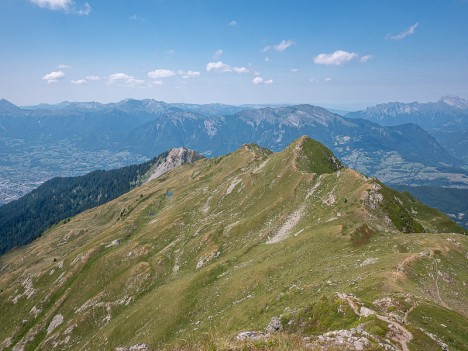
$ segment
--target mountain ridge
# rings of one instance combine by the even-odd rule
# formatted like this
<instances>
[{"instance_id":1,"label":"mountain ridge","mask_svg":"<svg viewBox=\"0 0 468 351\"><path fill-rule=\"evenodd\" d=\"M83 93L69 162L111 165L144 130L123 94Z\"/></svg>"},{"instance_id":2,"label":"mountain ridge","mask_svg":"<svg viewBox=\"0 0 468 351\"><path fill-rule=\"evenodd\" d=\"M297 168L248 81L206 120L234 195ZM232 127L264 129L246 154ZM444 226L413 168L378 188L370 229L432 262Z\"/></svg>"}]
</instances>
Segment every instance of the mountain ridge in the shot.
<instances>
[{"instance_id":1,"label":"mountain ridge","mask_svg":"<svg viewBox=\"0 0 468 351\"><path fill-rule=\"evenodd\" d=\"M160 101L127 99L120 102L107 104L91 103L63 103L63 110L35 110L14 118L7 116L0 117L0 164L3 174L0 184L0 202L6 202L26 193L52 177L81 175L96 169L108 169L142 162L173 147L184 146L198 150L208 157L218 156L235 150L243 144L254 142L275 151L281 151L292 141L305 134L318 140L332 150L344 164L370 176L375 176L388 184L428 185L433 186L468 187L468 173L466 164L448 152L431 134L412 124L384 127L365 120L344 118L319 107L306 105L271 107L238 111L233 115L220 115L214 112L209 116L200 115L195 106L185 106L186 111ZM222 110L225 106L210 106L208 110L212 108ZM451 142L457 142L457 138L450 138Z\"/></svg>"},{"instance_id":2,"label":"mountain ridge","mask_svg":"<svg viewBox=\"0 0 468 351\"><path fill-rule=\"evenodd\" d=\"M466 162L468 158L467 150L468 120L468 101L464 99L454 96L444 96L438 102L420 103L416 102L410 103L400 103L400 102L381 104L367 108L367 109L346 114L346 117L353 118L362 118L387 126L392 126L407 122L412 122L418 124L436 138L445 148L451 152L452 156L456 156Z\"/></svg>"},{"instance_id":3,"label":"mountain ridge","mask_svg":"<svg viewBox=\"0 0 468 351\"><path fill-rule=\"evenodd\" d=\"M380 342L399 350L404 347L435 349L438 344L429 334L456 350L466 341L466 292L463 283L467 273L462 269L468 242L466 235L448 234L463 230L437 211L428 208L409 196L395 192L377 181L347 168L335 168L320 174L295 167L291 154L297 152L300 160L318 156L328 149L313 143L321 152L308 152L308 138L302 138L284 151L272 153L258 146L248 144L222 157L201 160L172 169L166 176L147 183L104 205L83 213L56 227L31 244L0 257L0 312L8 322L0 331L0 338L7 347L33 347L39 349L115 349L143 343L150 349L178 349L177 342L184 339L195 345L214 333L230 342L243 331L264 329L275 317L286 333L303 337L318 348L320 341L331 347L335 338L327 332L345 330L353 335L359 327L366 351L384 349ZM401 327L412 336L400 340ZM431 275L440 271L436 289ZM423 316L430 316L435 322L428 325ZM350 305L357 306L358 316ZM421 229L427 233L410 233Z\"/></svg>"},{"instance_id":4,"label":"mountain ridge","mask_svg":"<svg viewBox=\"0 0 468 351\"><path fill-rule=\"evenodd\" d=\"M38 237L50 227L77 214L96 206L104 204L129 191L133 188L146 182L156 179L174 168L183 164L193 162L204 157L195 151L184 148L174 148L163 153L144 163L106 171L98 170L81 176L64 178L65 177L54 178L41 185L36 189L17 200L11 202L0 207L0 255L15 247L27 244Z\"/></svg>"}]
</instances>

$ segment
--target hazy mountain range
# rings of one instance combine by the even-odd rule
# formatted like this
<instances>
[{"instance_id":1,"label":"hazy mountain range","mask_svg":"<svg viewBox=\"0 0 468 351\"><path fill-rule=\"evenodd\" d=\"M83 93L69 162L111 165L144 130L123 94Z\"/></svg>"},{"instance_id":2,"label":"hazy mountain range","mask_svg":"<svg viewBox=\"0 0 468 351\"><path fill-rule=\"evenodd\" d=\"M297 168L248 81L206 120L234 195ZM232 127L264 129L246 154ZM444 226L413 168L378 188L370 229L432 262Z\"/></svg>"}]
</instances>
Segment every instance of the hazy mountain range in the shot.
<instances>
[{"instance_id":1,"label":"hazy mountain range","mask_svg":"<svg viewBox=\"0 0 468 351\"><path fill-rule=\"evenodd\" d=\"M468 213L462 204L467 202L466 192L457 188L468 189L466 152L467 104L465 100L453 96L443 98L434 103L389 103L341 116L319 107L308 105L284 106L205 104L170 104L153 100L126 100L116 103L103 104L95 102L65 102L55 105L43 104L22 109L4 100L0 101L0 204L20 197L53 177L82 175L98 169L113 169L128 165L141 163L173 147L185 146L199 151L209 157L225 154L246 143L255 142L274 151L280 151L290 142L301 135L308 135L322 142L335 152L345 164L369 176L376 176L387 184L405 186L422 200L432 199L441 194L446 194L444 202L428 201L448 214L460 224L465 226ZM439 186L454 188L449 193Z\"/></svg>"},{"instance_id":2,"label":"hazy mountain range","mask_svg":"<svg viewBox=\"0 0 468 351\"><path fill-rule=\"evenodd\" d=\"M356 118L362 118L387 126L399 125L405 123L413 123L417 124L433 135L442 146L455 157L463 160L465 165L468 161L468 101L455 96L446 96L436 102L424 103L392 103L382 104L367 108L366 110L348 113L345 117Z\"/></svg>"},{"instance_id":3,"label":"hazy mountain range","mask_svg":"<svg viewBox=\"0 0 468 351\"><path fill-rule=\"evenodd\" d=\"M468 179L465 162L462 155L445 148L434 136L413 123L394 126L383 126L361 119L345 118L319 107L307 105L268 107L249 106L170 104L153 100L127 100L116 103L102 104L94 102L73 103L68 101L57 105L37 105L28 110L19 108L5 100L0 101L0 202L6 202L21 196L53 176L68 176L84 174L96 169L109 169L145 161L173 147L185 146L197 150L210 157L233 151L243 144L253 142L276 151L282 150L286 145L301 135L308 135L322 142L333 150L345 164L371 176L376 176L390 184L437 185L468 187ZM460 123L466 121L458 116L454 119ZM441 101L437 106L446 104L449 108L456 108ZM409 118L404 122L418 122Z\"/></svg>"}]
</instances>

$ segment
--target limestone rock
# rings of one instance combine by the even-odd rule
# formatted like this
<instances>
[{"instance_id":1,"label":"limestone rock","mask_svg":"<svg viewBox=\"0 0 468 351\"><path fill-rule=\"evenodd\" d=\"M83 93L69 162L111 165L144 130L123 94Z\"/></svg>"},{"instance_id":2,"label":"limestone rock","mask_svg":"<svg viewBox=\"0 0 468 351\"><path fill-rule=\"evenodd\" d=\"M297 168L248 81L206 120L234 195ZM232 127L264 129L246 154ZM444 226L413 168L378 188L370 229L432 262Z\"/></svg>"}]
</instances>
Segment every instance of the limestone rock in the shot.
<instances>
[{"instance_id":1,"label":"limestone rock","mask_svg":"<svg viewBox=\"0 0 468 351\"><path fill-rule=\"evenodd\" d=\"M280 318L276 317L273 317L269 323L266 329L266 333L268 334L272 334L280 331L283 329L282 324Z\"/></svg>"}]
</instances>

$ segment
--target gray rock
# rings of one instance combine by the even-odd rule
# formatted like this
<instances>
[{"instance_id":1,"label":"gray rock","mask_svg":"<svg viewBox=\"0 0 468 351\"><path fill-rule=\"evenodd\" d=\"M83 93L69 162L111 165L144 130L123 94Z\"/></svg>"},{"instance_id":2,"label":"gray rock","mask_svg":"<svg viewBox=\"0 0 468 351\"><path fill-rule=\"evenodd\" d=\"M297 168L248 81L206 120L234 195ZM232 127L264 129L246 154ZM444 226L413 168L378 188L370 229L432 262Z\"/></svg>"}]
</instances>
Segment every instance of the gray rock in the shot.
<instances>
[{"instance_id":1,"label":"gray rock","mask_svg":"<svg viewBox=\"0 0 468 351\"><path fill-rule=\"evenodd\" d=\"M276 317L273 317L269 323L266 329L266 333L268 334L272 334L280 331L283 329L282 324L280 318Z\"/></svg>"},{"instance_id":2,"label":"gray rock","mask_svg":"<svg viewBox=\"0 0 468 351\"><path fill-rule=\"evenodd\" d=\"M147 351L149 350L149 346L146 344L142 343L127 347L118 347L113 350L115 351Z\"/></svg>"},{"instance_id":3,"label":"gray rock","mask_svg":"<svg viewBox=\"0 0 468 351\"><path fill-rule=\"evenodd\" d=\"M143 343L141 344L137 344L129 347L129 351L145 351L149 350L149 346L147 344L143 344Z\"/></svg>"},{"instance_id":4,"label":"gray rock","mask_svg":"<svg viewBox=\"0 0 468 351\"><path fill-rule=\"evenodd\" d=\"M264 333L253 331L243 331L245 332L241 332L236 336L236 340L241 340L239 341L248 340L257 340L261 339L265 337Z\"/></svg>"}]
</instances>

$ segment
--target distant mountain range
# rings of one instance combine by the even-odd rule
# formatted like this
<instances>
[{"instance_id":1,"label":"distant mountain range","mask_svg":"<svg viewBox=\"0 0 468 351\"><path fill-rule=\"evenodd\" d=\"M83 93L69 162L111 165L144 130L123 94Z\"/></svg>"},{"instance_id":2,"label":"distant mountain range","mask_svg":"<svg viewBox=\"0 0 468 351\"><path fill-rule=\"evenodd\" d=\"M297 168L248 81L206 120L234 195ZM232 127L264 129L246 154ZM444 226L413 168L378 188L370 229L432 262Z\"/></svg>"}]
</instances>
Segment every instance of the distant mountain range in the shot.
<instances>
[{"instance_id":1,"label":"distant mountain range","mask_svg":"<svg viewBox=\"0 0 468 351\"><path fill-rule=\"evenodd\" d=\"M455 157L463 160L466 165L468 162L468 101L455 96L446 96L436 102L422 103L415 102L411 103L387 103L369 107L365 110L348 113L345 117L354 118L363 118L385 126L390 126L399 125L405 123L413 123L417 124L434 136L443 147Z\"/></svg>"},{"instance_id":2,"label":"distant mountain range","mask_svg":"<svg viewBox=\"0 0 468 351\"><path fill-rule=\"evenodd\" d=\"M233 106L218 104L201 105L185 104L169 104L153 100L136 100L129 99L116 103L102 104L95 102L65 102L58 105L38 105L29 110L21 109L5 100L0 101L0 202L7 202L19 197L53 176L71 176L83 174L96 169L108 169L141 162L174 147L184 146L201 151L205 156L217 156L233 151L243 144L254 142L278 152L300 135L308 135L327 145L348 165L370 176L376 176L390 184L433 185L468 187L468 178L465 163L444 148L434 137L415 124L406 124L395 126L382 126L362 119L346 118L319 107L306 105L254 108L259 106Z\"/></svg>"}]
</instances>

